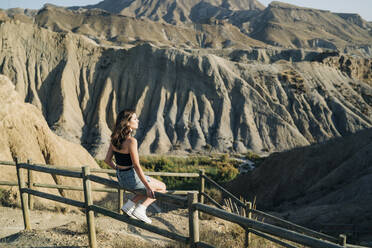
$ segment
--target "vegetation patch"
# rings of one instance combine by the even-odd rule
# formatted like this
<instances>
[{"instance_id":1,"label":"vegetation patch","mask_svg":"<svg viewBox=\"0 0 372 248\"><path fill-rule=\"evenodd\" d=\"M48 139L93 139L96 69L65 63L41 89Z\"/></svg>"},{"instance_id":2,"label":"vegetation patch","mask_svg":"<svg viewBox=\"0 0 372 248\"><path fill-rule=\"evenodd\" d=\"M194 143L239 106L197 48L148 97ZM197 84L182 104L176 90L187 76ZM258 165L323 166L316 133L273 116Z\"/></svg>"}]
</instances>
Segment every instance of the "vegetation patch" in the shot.
<instances>
[{"instance_id":1,"label":"vegetation patch","mask_svg":"<svg viewBox=\"0 0 372 248\"><path fill-rule=\"evenodd\" d=\"M164 172L187 173L198 173L202 169L205 171L206 175L215 181L220 184L230 181L236 177L239 173L238 168L242 162L228 154L212 154L208 156L195 155L189 156L176 156L152 155L140 156L140 163L145 171L154 172ZM169 177L162 177L161 180L166 184L168 189L196 190L199 183L199 178ZM264 160L253 152L249 152L242 155L241 158L250 160L258 165ZM103 160L96 160L100 167L106 169L111 169Z\"/></svg>"},{"instance_id":2,"label":"vegetation patch","mask_svg":"<svg viewBox=\"0 0 372 248\"><path fill-rule=\"evenodd\" d=\"M197 173L202 169L205 171L206 175L210 177L218 183L223 183L231 180L237 176L240 162L232 158L227 154L221 154L223 155L207 156L191 156L187 157L165 156L143 156L140 160L141 165L148 171L170 172L185 173ZM162 181L166 184L168 189L195 189L199 182L199 178L168 177L163 177Z\"/></svg>"}]
</instances>

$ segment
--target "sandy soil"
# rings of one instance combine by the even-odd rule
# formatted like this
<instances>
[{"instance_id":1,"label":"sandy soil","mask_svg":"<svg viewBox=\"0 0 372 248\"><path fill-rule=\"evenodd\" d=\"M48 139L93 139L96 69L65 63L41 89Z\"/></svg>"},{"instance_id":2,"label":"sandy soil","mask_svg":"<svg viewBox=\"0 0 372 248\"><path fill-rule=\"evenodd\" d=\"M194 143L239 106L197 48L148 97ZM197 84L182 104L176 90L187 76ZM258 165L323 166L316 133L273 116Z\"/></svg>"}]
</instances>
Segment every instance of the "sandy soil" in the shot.
<instances>
[{"instance_id":1,"label":"sandy soil","mask_svg":"<svg viewBox=\"0 0 372 248\"><path fill-rule=\"evenodd\" d=\"M32 231L24 231L22 210L18 208L0 207L0 247L88 247L89 241L88 239L85 215L77 212L63 213L44 210L34 210L30 212ZM95 218L98 247L133 247L133 244L142 245L145 247L174 247L178 246L175 242L163 237L144 230L113 219L109 217L99 215ZM187 235L188 229L186 214L185 210L175 210L167 213L149 213L154 225L172 231L182 234Z\"/></svg>"}]
</instances>

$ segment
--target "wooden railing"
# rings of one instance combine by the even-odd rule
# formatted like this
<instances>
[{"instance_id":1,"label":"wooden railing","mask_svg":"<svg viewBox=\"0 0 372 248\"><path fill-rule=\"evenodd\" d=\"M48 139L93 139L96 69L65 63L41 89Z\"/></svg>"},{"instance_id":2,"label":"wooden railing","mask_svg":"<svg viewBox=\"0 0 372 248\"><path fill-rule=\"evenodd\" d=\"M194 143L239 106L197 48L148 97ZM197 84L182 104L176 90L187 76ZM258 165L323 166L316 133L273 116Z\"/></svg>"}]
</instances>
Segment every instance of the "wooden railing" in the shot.
<instances>
[{"instance_id":1,"label":"wooden railing","mask_svg":"<svg viewBox=\"0 0 372 248\"><path fill-rule=\"evenodd\" d=\"M247 202L245 203L239 199L216 182L212 179L205 175L204 171L201 171L199 176L205 180L201 180L201 185L203 185L199 187L199 194L204 196L213 204L220 209L224 209L222 206L204 192L205 184L207 182L219 190L228 197L235 204L231 204L232 212L240 213L244 213L243 216L249 219L253 218L252 214L254 214L256 218L260 217L268 222L274 222L277 226L308 235L312 237L321 239L336 243L343 242L339 240L346 238L344 235L338 238L338 239L332 236L309 229L296 224L277 217L258 210L252 208L252 202ZM251 241L251 237L250 233L253 233L258 236L262 237L271 241L279 244L285 247L293 247L293 245L284 242L276 238L268 236L266 234L250 228L245 228L246 232L245 239L246 246L250 246L249 245ZM200 203L203 203L204 198L201 198ZM243 211L239 211L239 208L243 209Z\"/></svg>"},{"instance_id":2,"label":"wooden railing","mask_svg":"<svg viewBox=\"0 0 372 248\"><path fill-rule=\"evenodd\" d=\"M122 196L123 191L128 189L122 189L116 181L93 175L92 172L99 173L113 173L113 170L108 170L92 169L89 167L83 167L80 169L75 169L45 165L39 165L27 163L16 163L0 161L0 165L16 165L18 182L16 183L19 187L22 208L25 230L31 230L30 213L30 205L28 200L32 196L36 196L85 209L88 228L89 243L90 247L97 247L95 227L94 213L99 213L141 228L182 243L188 244L192 247L214 247L199 240L199 211L237 224L243 227L246 231L246 238L245 247L249 247L250 241L249 237L251 233L257 235L286 247L297 247L280 239L288 240L296 243L312 247L332 248L341 247L357 247L357 246L346 244L346 237L341 235L339 239L300 226L260 211L250 208L234 196L232 195L238 204L245 205L247 212L247 216L242 216L203 204L205 196L208 200L214 200L204 193L205 181L213 184L229 195L231 194L211 179L207 177L203 170L199 173L156 173L152 172L152 175L169 176L200 177L199 194L195 191L169 191L166 193L155 192L155 198L175 204L181 207L188 208L189 214L189 235L185 236L133 219L121 214L94 204L92 196L92 191L117 192ZM39 184L32 181L32 171L36 171L45 173L83 179L83 187L56 185ZM84 191L84 202L71 199L35 190L35 187L42 187ZM266 218L270 218L282 226L279 226L252 219L252 214L264 216ZM108 188L92 188L91 183L93 182L110 187ZM145 194L145 190L127 190L131 192ZM173 195L176 193L187 193L187 197L177 195ZM27 169L28 180L26 180L23 171ZM14 184L10 182L0 182L0 184L7 185ZM218 203L216 202L217 207L223 207Z\"/></svg>"},{"instance_id":3,"label":"wooden railing","mask_svg":"<svg viewBox=\"0 0 372 248\"><path fill-rule=\"evenodd\" d=\"M63 190L84 191L83 187L75 186L67 186L63 185L49 184L35 183L33 179L33 169L27 169L27 177L26 184L28 188L32 189L36 187L43 188L47 188ZM118 212L122 212L120 207L123 205L124 197L124 192L129 190L125 190L116 186L109 188L92 188L92 191L97 192L101 192L118 193L118 207L117 205ZM153 176L172 177L192 177L194 178L199 177L199 173L181 173L159 172L148 172L144 171L145 175ZM29 161L28 159L27 164L37 166L41 166L46 169L44 172L48 173L47 169L55 169L64 171L75 172L81 173L81 167L72 167L49 165L44 165L32 164L30 159ZM112 175L116 175L116 171L111 169L105 169L91 168L91 173L100 173ZM166 194L177 195L185 195L192 191L188 190L168 190ZM0 185L11 186L18 186L18 181L0 181ZM16 162L0 161L0 165L16 166ZM29 207L32 211L33 207L33 197L34 196L30 195L29 200ZM108 180L112 182L112 180Z\"/></svg>"}]
</instances>

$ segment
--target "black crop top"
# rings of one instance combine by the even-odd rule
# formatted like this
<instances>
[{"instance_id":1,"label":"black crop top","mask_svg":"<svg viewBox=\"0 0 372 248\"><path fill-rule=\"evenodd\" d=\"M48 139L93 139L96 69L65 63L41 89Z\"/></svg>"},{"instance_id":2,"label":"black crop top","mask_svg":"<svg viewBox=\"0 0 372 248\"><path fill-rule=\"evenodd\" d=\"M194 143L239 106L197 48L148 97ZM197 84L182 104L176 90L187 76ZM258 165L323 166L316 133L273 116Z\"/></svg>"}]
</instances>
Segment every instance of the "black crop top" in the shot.
<instances>
[{"instance_id":1,"label":"black crop top","mask_svg":"<svg viewBox=\"0 0 372 248\"><path fill-rule=\"evenodd\" d=\"M117 164L121 166L131 166L132 164L132 162L131 157L129 153L127 154L121 153L114 151L113 151L115 158Z\"/></svg>"}]
</instances>

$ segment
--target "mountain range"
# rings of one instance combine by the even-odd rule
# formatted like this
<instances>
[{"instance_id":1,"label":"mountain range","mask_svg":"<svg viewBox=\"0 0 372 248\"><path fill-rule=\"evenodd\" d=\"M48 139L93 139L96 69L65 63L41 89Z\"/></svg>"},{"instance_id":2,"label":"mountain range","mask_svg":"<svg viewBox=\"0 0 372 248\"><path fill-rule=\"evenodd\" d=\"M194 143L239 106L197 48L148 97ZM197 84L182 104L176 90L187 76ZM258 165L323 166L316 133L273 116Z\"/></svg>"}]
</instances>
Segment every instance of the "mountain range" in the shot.
<instances>
[{"instance_id":1,"label":"mountain range","mask_svg":"<svg viewBox=\"0 0 372 248\"><path fill-rule=\"evenodd\" d=\"M266 9L256 2L224 1L199 2L165 1L158 2L142 1L103 1L99 5L69 9L48 5L38 11L15 9L1 12L2 23L0 27L1 43L0 72L8 76L15 83L16 89L26 102L30 102L39 108L54 132L87 148L93 156L103 158L117 111L128 106L137 109L142 124L136 135L143 153L177 153L187 151L205 151L209 147L216 151L236 151L275 152L319 142L371 127L372 99L370 46L365 44L372 40L370 33L370 24L355 15L338 14L273 2ZM225 18L216 14L204 23L204 17L192 15L193 8L212 14L204 4L231 11ZM161 15L165 11L182 11L186 18L174 24ZM105 6L114 6L117 13L110 13ZM299 38L290 38L289 32L295 34ZM137 15L123 15L128 11ZM249 14L238 11L254 11Z\"/></svg>"}]
</instances>

